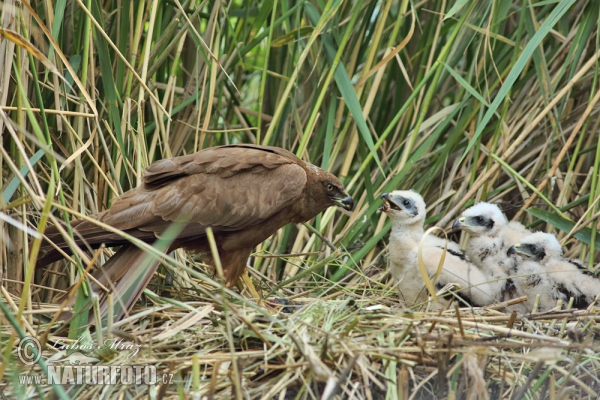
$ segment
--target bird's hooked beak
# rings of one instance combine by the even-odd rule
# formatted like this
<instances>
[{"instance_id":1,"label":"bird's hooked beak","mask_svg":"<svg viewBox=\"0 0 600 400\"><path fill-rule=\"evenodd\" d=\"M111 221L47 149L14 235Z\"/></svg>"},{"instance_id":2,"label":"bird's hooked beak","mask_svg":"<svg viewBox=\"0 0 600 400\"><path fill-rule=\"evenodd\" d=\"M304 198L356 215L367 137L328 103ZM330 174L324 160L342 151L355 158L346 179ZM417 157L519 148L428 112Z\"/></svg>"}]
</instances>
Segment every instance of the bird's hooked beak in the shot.
<instances>
[{"instance_id":1,"label":"bird's hooked beak","mask_svg":"<svg viewBox=\"0 0 600 400\"><path fill-rule=\"evenodd\" d=\"M525 258L532 259L536 261L540 261L544 259L546 255L543 247L537 244L531 243L527 243L523 244L519 243L510 247L507 251L507 255L517 254Z\"/></svg>"},{"instance_id":2,"label":"bird's hooked beak","mask_svg":"<svg viewBox=\"0 0 600 400\"><path fill-rule=\"evenodd\" d=\"M354 207L354 203L353 198L349 195L345 196L347 197L339 198L335 198L334 201L337 205L343 208L348 211L352 211Z\"/></svg>"},{"instance_id":3,"label":"bird's hooked beak","mask_svg":"<svg viewBox=\"0 0 600 400\"><path fill-rule=\"evenodd\" d=\"M380 198L384 201L383 205L379 208L380 211L385 212L391 209L395 210L402 211L402 210L401 206L394 201L393 202L392 198L388 192L381 194Z\"/></svg>"},{"instance_id":4,"label":"bird's hooked beak","mask_svg":"<svg viewBox=\"0 0 600 400\"><path fill-rule=\"evenodd\" d=\"M507 251L507 255L511 256L509 255L521 254L520 247L521 247L520 243L518 243L510 247L509 248Z\"/></svg>"},{"instance_id":5,"label":"bird's hooked beak","mask_svg":"<svg viewBox=\"0 0 600 400\"><path fill-rule=\"evenodd\" d=\"M452 229L460 229L463 227L467 226L465 217L461 217L455 221L454 222L452 226Z\"/></svg>"}]
</instances>

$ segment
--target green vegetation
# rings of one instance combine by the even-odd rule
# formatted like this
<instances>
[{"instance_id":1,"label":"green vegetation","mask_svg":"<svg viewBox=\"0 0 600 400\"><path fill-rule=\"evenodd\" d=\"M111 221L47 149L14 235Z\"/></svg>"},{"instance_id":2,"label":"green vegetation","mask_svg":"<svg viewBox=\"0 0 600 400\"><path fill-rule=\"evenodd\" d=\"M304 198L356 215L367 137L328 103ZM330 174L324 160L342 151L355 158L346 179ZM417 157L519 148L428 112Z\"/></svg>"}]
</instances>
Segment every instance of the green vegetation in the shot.
<instances>
[{"instance_id":1,"label":"green vegetation","mask_svg":"<svg viewBox=\"0 0 600 400\"><path fill-rule=\"evenodd\" d=\"M233 1L39 0L28 3L6 0L0 3L0 166L0 265L2 313L0 319L0 381L7 380L16 394L50 397L51 387L18 385L17 374L30 371L17 362L15 348L22 333L40 337L43 343L81 334L98 343L112 335L145 345L134 360L122 353L102 352L103 363L155 366L175 376L173 384L154 387L84 385L70 388L67 395L88 398L145 395L187 398L195 394L238 397L321 398L323 392L363 398L415 398L480 396L526 398L558 397L595 398L600 389L599 354L592 338L598 334L597 309L512 319L497 310L449 310L440 315L420 310L406 314L387 274L385 243L390 222L378 211L380 193L398 188L418 190L428 203L428 222L447 229L463 208L479 200L499 202L510 217L560 234L567 256L586 260L592 270L598 258L596 225L600 210L599 35L600 2L567 0L355 0ZM34 273L42 232L49 225L102 211L116 196L137 185L146 166L156 160L188 153L207 147L239 141L281 146L341 177L357 205L352 214L332 208L306 226L287 226L256 249L251 276L263 296L293 301L294 314L269 309L219 286L198 257L179 250L166 261L128 322L88 333L84 319L59 332L50 318L59 310L50 298L73 284L87 266L84 255L74 257L66 274ZM57 352L46 347L45 359Z\"/></svg>"}]
</instances>

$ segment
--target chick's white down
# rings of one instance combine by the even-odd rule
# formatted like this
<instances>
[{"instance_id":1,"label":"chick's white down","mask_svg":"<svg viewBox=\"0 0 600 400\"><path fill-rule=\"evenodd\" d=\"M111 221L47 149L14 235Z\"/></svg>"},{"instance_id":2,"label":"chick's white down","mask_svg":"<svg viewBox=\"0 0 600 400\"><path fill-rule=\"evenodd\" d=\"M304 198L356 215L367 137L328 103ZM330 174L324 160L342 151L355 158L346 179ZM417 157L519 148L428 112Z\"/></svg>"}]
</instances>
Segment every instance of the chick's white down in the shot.
<instances>
[{"instance_id":1,"label":"chick's white down","mask_svg":"<svg viewBox=\"0 0 600 400\"><path fill-rule=\"evenodd\" d=\"M486 273L493 277L505 276L508 271L514 266L515 259L510 257L506 254L509 247L531 233L528 229L518 222L514 221L509 222L504 214L496 204L481 202L464 211L453 226L469 233L470 237L465 252L469 259Z\"/></svg>"},{"instance_id":2,"label":"chick's white down","mask_svg":"<svg viewBox=\"0 0 600 400\"><path fill-rule=\"evenodd\" d=\"M426 208L423 198L417 193L413 191L394 191L381 196L385 203L381 210L390 218L392 225L389 246L391 272L395 280L402 299L408 304L419 303L427 300L428 296L418 265L418 253L419 243L424 234L424 224L426 213ZM450 283L458 284L461 288L459 296L473 305L480 306L491 304L497 302L501 291L501 284L494 282L472 264L463 258L457 243L448 242L448 249L441 272L437 281L436 290ZM422 249L423 261L428 275L432 279L437 271L439 263L442 257L445 240L432 235L426 235ZM441 300L442 305L447 305L447 300Z\"/></svg>"},{"instance_id":3,"label":"chick's white down","mask_svg":"<svg viewBox=\"0 0 600 400\"><path fill-rule=\"evenodd\" d=\"M465 252L467 256L485 275L498 282L501 287L500 300L505 301L525 295L509 276L519 257L508 257L507 252L509 247L531 232L522 225L516 221L509 222L504 214L496 204L481 202L464 211L454 223L452 228L458 228L469 233L470 237ZM517 304L508 308L523 313L532 311L528 304Z\"/></svg>"},{"instance_id":4,"label":"chick's white down","mask_svg":"<svg viewBox=\"0 0 600 400\"><path fill-rule=\"evenodd\" d=\"M573 298L573 308L586 308L595 301L600 292L600 279L587 271L576 261L562 258L562 249L557 239L552 233L537 232L523 238L516 244L509 249L508 254L521 256L516 263L513 273L513 279L521 291L529 297L528 305L532 305L536 295L540 293L540 304L539 311L545 311L555 307L558 299L562 300L565 305Z\"/></svg>"}]
</instances>

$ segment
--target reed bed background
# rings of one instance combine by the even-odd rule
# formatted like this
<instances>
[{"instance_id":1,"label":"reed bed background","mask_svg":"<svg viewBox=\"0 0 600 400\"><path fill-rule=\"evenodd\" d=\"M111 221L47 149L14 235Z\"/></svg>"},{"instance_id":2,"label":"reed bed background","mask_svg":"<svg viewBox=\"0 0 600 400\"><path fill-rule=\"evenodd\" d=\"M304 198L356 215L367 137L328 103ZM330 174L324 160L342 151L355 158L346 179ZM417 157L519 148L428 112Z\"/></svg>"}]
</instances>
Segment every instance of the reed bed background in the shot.
<instances>
[{"instance_id":1,"label":"reed bed background","mask_svg":"<svg viewBox=\"0 0 600 400\"><path fill-rule=\"evenodd\" d=\"M35 397L126 398L362 398L597 398L600 389L598 308L511 317L501 305L478 309L456 308L440 313L400 304L387 269L386 239L390 223L378 210L380 193L398 188L418 190L428 203L428 224L448 228L461 210L479 200L498 202L508 215L537 229L558 233L568 257L581 258L594 272L598 261L599 171L599 2L567 0L479 1L475 0L237 1L40 0L31 3L9 0L0 2L0 121L2 178L0 182L1 348L0 381L10 395ZM33 272L44 227L106 209L115 197L138 184L145 167L157 159L190 153L210 146L239 142L281 146L341 177L357 205L351 214L332 208L305 225L286 227L260 246L250 260L250 273L267 305L257 303L221 286L198 257L178 250L164 264L129 319L89 330L79 322L62 328L52 318L59 308L49 299L76 281L77 264L65 273ZM52 345L77 339L82 333L89 343L101 343L110 337L141 345L139 354L103 350L77 354L78 361L115 365L156 365L161 373L174 374L169 384L63 387L19 382L19 376L32 376L48 369L42 361L31 368L19 363L15 348L23 335L37 336L45 347L43 360L62 362L70 355Z\"/></svg>"}]
</instances>

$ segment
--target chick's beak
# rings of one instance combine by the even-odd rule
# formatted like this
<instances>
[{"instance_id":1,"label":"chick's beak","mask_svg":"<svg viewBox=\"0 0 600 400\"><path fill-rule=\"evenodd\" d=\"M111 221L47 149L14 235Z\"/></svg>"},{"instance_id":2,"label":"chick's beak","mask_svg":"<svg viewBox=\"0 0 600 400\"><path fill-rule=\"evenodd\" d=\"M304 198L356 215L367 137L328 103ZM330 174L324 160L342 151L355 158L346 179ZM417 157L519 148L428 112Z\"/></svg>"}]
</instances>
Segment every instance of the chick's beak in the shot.
<instances>
[{"instance_id":1,"label":"chick's beak","mask_svg":"<svg viewBox=\"0 0 600 400\"><path fill-rule=\"evenodd\" d=\"M520 248L520 244L516 244L510 247L507 251L507 255L512 255L517 254L519 253L518 249Z\"/></svg>"},{"instance_id":2,"label":"chick's beak","mask_svg":"<svg viewBox=\"0 0 600 400\"><path fill-rule=\"evenodd\" d=\"M453 222L452 229L459 229L463 227L464 225L465 219L466 218L462 217Z\"/></svg>"},{"instance_id":3,"label":"chick's beak","mask_svg":"<svg viewBox=\"0 0 600 400\"><path fill-rule=\"evenodd\" d=\"M378 209L382 212L386 212L389 209L388 204L389 199L390 197L388 192L384 193L379 197L383 200L383 203L381 207Z\"/></svg>"},{"instance_id":4,"label":"chick's beak","mask_svg":"<svg viewBox=\"0 0 600 400\"><path fill-rule=\"evenodd\" d=\"M390 209L398 211L402 211L404 209L399 205L398 200L398 198L396 198L396 202L389 193L383 193L380 197L384 202L380 210L384 212L388 211ZM399 199L402 200L402 198Z\"/></svg>"}]
</instances>

